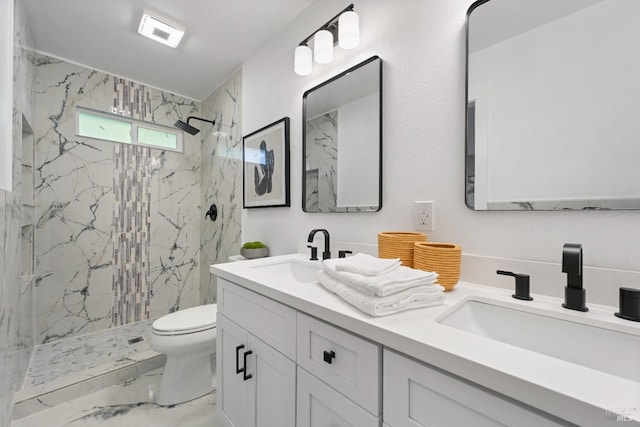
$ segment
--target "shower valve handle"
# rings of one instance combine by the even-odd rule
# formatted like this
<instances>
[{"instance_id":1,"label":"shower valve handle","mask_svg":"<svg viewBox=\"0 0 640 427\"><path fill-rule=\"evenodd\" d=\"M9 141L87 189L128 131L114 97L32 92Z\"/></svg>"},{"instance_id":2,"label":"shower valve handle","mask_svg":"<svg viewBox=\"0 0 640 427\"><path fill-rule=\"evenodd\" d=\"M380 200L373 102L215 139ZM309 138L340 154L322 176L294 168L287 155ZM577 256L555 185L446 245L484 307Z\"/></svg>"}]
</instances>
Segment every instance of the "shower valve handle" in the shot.
<instances>
[{"instance_id":1,"label":"shower valve handle","mask_svg":"<svg viewBox=\"0 0 640 427\"><path fill-rule=\"evenodd\" d=\"M216 204L212 204L209 209L206 213L205 216L205 220L208 216L211 220L211 221L215 221L217 218L218 212Z\"/></svg>"}]
</instances>

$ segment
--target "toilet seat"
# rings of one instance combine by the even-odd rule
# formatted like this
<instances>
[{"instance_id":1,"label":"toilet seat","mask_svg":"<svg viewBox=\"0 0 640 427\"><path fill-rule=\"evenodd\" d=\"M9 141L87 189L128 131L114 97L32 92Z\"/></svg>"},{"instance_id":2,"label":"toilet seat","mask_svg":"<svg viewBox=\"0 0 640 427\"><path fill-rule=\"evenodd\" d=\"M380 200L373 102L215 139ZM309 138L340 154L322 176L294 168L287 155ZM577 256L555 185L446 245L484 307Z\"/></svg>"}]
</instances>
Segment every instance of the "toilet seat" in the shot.
<instances>
[{"instance_id":1,"label":"toilet seat","mask_svg":"<svg viewBox=\"0 0 640 427\"><path fill-rule=\"evenodd\" d=\"M217 316L217 304L208 304L177 311L162 317L153 322L152 327L152 332L157 335L185 335L204 331L215 328Z\"/></svg>"}]
</instances>

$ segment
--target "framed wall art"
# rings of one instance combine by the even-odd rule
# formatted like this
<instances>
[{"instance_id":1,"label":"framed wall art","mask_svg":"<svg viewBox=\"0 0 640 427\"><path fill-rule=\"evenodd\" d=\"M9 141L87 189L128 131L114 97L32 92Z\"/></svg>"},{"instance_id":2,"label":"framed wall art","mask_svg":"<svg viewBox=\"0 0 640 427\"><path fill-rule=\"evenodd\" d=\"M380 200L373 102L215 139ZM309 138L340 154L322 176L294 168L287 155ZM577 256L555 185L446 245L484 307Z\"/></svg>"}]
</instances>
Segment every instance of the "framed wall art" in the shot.
<instances>
[{"instance_id":1,"label":"framed wall art","mask_svg":"<svg viewBox=\"0 0 640 427\"><path fill-rule=\"evenodd\" d=\"M286 207L290 207L290 190L289 171L290 167L289 148L290 144L289 135L289 117L285 117L243 137L243 208Z\"/></svg>"}]
</instances>

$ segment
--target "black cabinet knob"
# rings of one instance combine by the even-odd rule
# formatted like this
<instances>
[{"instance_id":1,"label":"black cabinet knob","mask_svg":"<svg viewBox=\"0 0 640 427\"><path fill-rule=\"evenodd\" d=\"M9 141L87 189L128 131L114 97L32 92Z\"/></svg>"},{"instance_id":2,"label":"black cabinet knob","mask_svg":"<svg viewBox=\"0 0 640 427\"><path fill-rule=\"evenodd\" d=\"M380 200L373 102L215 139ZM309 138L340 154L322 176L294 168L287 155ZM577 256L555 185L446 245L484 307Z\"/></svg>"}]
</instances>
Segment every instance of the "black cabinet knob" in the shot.
<instances>
[{"instance_id":1,"label":"black cabinet knob","mask_svg":"<svg viewBox=\"0 0 640 427\"><path fill-rule=\"evenodd\" d=\"M621 287L619 290L619 311L614 315L623 319L640 322L640 289Z\"/></svg>"},{"instance_id":2,"label":"black cabinet knob","mask_svg":"<svg viewBox=\"0 0 640 427\"><path fill-rule=\"evenodd\" d=\"M332 360L334 359L336 355L334 351L333 350L331 351L324 351L323 354L323 358L324 362L329 363L327 364L332 364Z\"/></svg>"}]
</instances>

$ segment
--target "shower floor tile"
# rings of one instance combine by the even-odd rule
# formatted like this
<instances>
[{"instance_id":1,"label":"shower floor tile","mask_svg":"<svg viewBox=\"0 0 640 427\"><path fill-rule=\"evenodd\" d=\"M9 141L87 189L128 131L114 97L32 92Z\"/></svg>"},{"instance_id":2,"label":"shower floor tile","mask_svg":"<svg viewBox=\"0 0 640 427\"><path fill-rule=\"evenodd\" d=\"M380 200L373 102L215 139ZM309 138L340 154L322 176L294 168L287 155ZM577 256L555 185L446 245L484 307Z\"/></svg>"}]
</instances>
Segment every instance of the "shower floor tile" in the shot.
<instances>
[{"instance_id":1,"label":"shower floor tile","mask_svg":"<svg viewBox=\"0 0 640 427\"><path fill-rule=\"evenodd\" d=\"M151 350L148 344L147 336L153 320L148 320L92 333L66 338L53 342L36 346L23 385L23 389L28 389L57 381L62 378L81 378L88 375L92 376L120 368L159 355L155 351ZM129 340L144 336L142 341L129 343Z\"/></svg>"}]
</instances>

